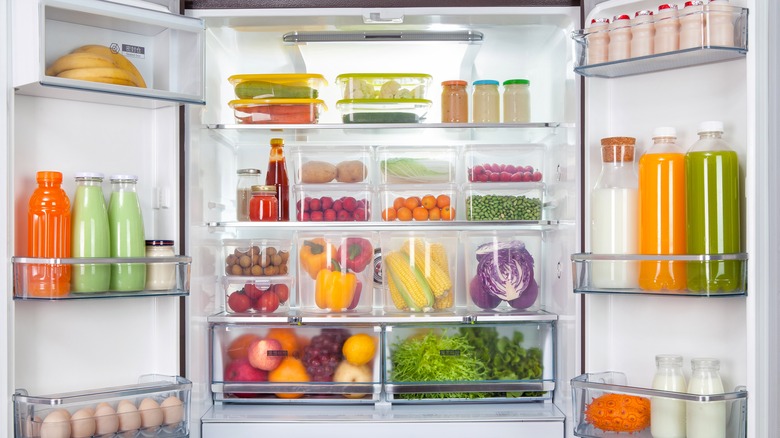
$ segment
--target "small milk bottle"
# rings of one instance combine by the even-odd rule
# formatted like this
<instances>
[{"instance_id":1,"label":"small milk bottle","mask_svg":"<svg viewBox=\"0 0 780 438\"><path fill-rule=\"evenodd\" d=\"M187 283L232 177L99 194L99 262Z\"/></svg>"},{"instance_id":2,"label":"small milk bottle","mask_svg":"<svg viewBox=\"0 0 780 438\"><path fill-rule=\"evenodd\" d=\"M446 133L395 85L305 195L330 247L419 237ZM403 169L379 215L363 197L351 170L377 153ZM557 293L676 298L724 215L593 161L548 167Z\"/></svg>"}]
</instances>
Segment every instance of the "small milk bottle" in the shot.
<instances>
[{"instance_id":1,"label":"small milk bottle","mask_svg":"<svg viewBox=\"0 0 780 438\"><path fill-rule=\"evenodd\" d=\"M631 28L632 33L631 42L631 58L651 55L655 52L653 50L655 29L653 11L649 10L642 10L635 13L635 18L631 20L632 27Z\"/></svg>"},{"instance_id":2,"label":"small milk bottle","mask_svg":"<svg viewBox=\"0 0 780 438\"><path fill-rule=\"evenodd\" d=\"M704 36L704 30L706 26L706 19L703 10L703 0L687 1L679 16L680 28L679 49L701 48L705 45Z\"/></svg>"},{"instance_id":3,"label":"small milk bottle","mask_svg":"<svg viewBox=\"0 0 780 438\"><path fill-rule=\"evenodd\" d=\"M662 397L652 397L651 402L651 434L653 438L686 438L686 408L684 400ZM652 389L683 393L687 391L686 383L682 368L683 358L678 355L656 355L656 362L657 369L652 382Z\"/></svg>"},{"instance_id":4,"label":"small milk bottle","mask_svg":"<svg viewBox=\"0 0 780 438\"><path fill-rule=\"evenodd\" d=\"M72 221L72 235L71 253L73 258L110 258L110 233L107 209L102 187L104 177L103 173L94 173L84 172L75 174L76 192L73 204ZM71 288L73 292L88 293L105 292L109 290L110 280L110 264L74 264L71 279Z\"/></svg>"},{"instance_id":5,"label":"small milk bottle","mask_svg":"<svg viewBox=\"0 0 780 438\"><path fill-rule=\"evenodd\" d=\"M591 194L591 248L593 254L636 254L638 247L637 224L638 203L637 176L634 170L635 137L611 137L601 139L602 171ZM623 260L601 261L592 261L591 283L598 288L621 289L637 289L637 284L638 271L636 262Z\"/></svg>"},{"instance_id":6,"label":"small milk bottle","mask_svg":"<svg viewBox=\"0 0 780 438\"><path fill-rule=\"evenodd\" d=\"M654 49L654 53L657 54L679 50L679 23L677 5L671 4L663 4L658 7L658 11L655 15L656 19L655 26Z\"/></svg>"},{"instance_id":7,"label":"small milk bottle","mask_svg":"<svg viewBox=\"0 0 780 438\"><path fill-rule=\"evenodd\" d=\"M608 61L616 61L631 58L631 21L629 15L621 15L614 17L612 22L609 27L609 40Z\"/></svg>"},{"instance_id":8,"label":"small milk bottle","mask_svg":"<svg viewBox=\"0 0 780 438\"><path fill-rule=\"evenodd\" d=\"M111 257L118 258L144 258L146 254L146 244L141 210L136 190L137 176L133 175L112 175L110 179L112 188L108 211L111 243ZM110 287L112 291L144 291L146 280L146 263L116 263L111 265L111 274Z\"/></svg>"},{"instance_id":9,"label":"small milk bottle","mask_svg":"<svg viewBox=\"0 0 780 438\"><path fill-rule=\"evenodd\" d=\"M726 438L726 401L686 401L686 438ZM725 391L719 374L719 360L710 358L695 358L691 360L692 366L692 373L687 392L692 394L701 395L721 394Z\"/></svg>"},{"instance_id":10,"label":"small milk bottle","mask_svg":"<svg viewBox=\"0 0 780 438\"><path fill-rule=\"evenodd\" d=\"M608 58L609 40L609 18L593 18L587 30L587 49L586 64L595 64L607 62Z\"/></svg>"},{"instance_id":11,"label":"small milk bottle","mask_svg":"<svg viewBox=\"0 0 780 438\"><path fill-rule=\"evenodd\" d=\"M730 5L728 0L711 0L706 7L708 11L707 23L708 22L706 39L708 46L735 47L734 33L733 14L734 9Z\"/></svg>"}]
</instances>

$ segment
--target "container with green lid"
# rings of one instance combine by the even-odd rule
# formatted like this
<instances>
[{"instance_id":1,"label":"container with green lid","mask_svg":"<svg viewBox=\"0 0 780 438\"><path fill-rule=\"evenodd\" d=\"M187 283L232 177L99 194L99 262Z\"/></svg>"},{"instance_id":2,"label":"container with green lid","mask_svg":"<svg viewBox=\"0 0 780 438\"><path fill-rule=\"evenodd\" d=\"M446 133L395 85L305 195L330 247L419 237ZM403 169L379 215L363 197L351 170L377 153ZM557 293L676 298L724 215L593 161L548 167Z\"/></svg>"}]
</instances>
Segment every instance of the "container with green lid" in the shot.
<instances>
[{"instance_id":1,"label":"container with green lid","mask_svg":"<svg viewBox=\"0 0 780 438\"><path fill-rule=\"evenodd\" d=\"M504 89L503 98L503 116L504 123L528 123L530 120L530 81L526 79L511 79L503 82Z\"/></svg>"},{"instance_id":2,"label":"container with green lid","mask_svg":"<svg viewBox=\"0 0 780 438\"><path fill-rule=\"evenodd\" d=\"M347 73L337 76L336 81L339 85L344 99L425 99L429 85L432 79L431 75L420 73Z\"/></svg>"}]
</instances>

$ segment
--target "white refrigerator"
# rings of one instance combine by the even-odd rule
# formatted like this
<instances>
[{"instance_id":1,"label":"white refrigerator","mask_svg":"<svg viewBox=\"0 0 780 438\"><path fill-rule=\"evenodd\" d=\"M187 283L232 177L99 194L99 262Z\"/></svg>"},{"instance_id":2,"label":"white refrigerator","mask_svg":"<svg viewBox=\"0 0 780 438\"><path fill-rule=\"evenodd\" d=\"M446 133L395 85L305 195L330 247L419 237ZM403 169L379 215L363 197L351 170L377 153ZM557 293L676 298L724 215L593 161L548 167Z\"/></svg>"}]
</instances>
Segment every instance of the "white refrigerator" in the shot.
<instances>
[{"instance_id":1,"label":"white refrigerator","mask_svg":"<svg viewBox=\"0 0 780 438\"><path fill-rule=\"evenodd\" d=\"M651 399L660 395L651 389L657 354L682 354L687 379L692 357L719 358L725 393L713 399L728 406L728 437L771 437L777 429L778 386L776 270L777 212L774 140L778 140L775 30L770 24L780 16L777 5L747 0L733 1L736 48L702 47L683 53L590 66L582 55L583 22L659 7L660 1L609 0L593 6L558 1L466 6L271 5L251 9L241 2L113 2L94 0L11 1L1 9L0 76L6 86L0 111L2 199L6 205L2 279L7 291L2 307L6 329L0 343L5 435L42 437L45 417L60 404L72 414L77 408L152 398L159 402L173 395L185 401L182 421L130 432L129 436L250 436L262 433L390 436L439 432L463 437L482 432L550 437L611 436L585 419L585 410L598 394L619 393ZM637 138L637 158L649 147L654 127L674 126L684 150L694 143L699 122L722 120L725 140L739 154L742 249L735 259L745 270L745 287L730 294L661 293L597 288L591 285L590 194L601 168L599 145L603 137L628 136ZM39 170L61 170L71 200L76 171L137 175L146 239L174 239L177 284L172 290L40 298L26 295L24 277L27 237L27 204ZM302 270L301 250L310 238L366 236L383 255L409 237L446 243L454 300L445 311L411 312L394 309L385 266L368 279L357 311L323 313L312 296L313 284ZM336 386L331 382L259 382L228 378L232 342L241 334L264 336L278 328L308 339L332 329L367 334L377 341L368 383ZM521 333L520 348L540 350L540 375L502 380L488 377L462 381L406 382L396 375L398 346L427 333L473 333L494 328L500 337ZM325 80L315 97L324 103L316 123L239 123L230 102L238 99L228 78L237 74L320 74ZM528 309L478 309L469 292L476 263L470 257L479 243L503 238L522 240L531 254L539 295ZM428 75L424 118L414 123L349 123L343 116L358 107L345 102L340 74ZM532 117L523 123L442 123L441 82L453 80L473 81L529 79ZM226 275L230 253L254 244L289 249L290 269L283 281L291 295L275 312L236 312L227 299L247 282L268 279ZM283 138L290 181L290 222L239 222L236 217L236 170L257 167L265 176L271 138ZM60 56L85 44L113 45L139 68L148 88L127 87L48 76L44 69ZM451 195L455 214L453 221L384 221L380 214L396 197L432 191ZM355 222L297 220L298 200L325 195L365 197L371 206L368 220ZM467 197L530 192L540 200L538 215L531 220L475 220ZM337 163L345 157L362 159L368 170L361 184L298 185L298 170L309 159ZM468 169L484 160L528 160L543 176L541 183L472 184ZM388 180L388 159L444 160L450 167L444 182L400 184ZM285 392L304 393L302 398L277 398ZM701 401L697 397L676 394L677 401ZM440 357L462 354L440 349ZM637 436L652 436L648 427Z\"/></svg>"}]
</instances>

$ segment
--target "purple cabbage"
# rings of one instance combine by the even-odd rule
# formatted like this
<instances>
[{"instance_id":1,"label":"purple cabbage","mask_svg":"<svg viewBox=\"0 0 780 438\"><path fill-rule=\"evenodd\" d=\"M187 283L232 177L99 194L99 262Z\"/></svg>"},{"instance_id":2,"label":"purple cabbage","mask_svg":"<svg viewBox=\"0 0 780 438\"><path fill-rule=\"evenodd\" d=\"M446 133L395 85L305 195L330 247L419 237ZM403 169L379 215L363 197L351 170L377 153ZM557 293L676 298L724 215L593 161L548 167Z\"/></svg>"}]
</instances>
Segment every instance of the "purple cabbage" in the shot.
<instances>
[{"instance_id":1,"label":"purple cabbage","mask_svg":"<svg viewBox=\"0 0 780 438\"><path fill-rule=\"evenodd\" d=\"M482 290L510 303L514 308L523 309L531 306L538 296L538 285L534 278L534 260L522 241L513 240L508 242L491 242L480 245L476 250L477 266L477 277Z\"/></svg>"},{"instance_id":2,"label":"purple cabbage","mask_svg":"<svg viewBox=\"0 0 780 438\"><path fill-rule=\"evenodd\" d=\"M475 276L471 281L469 285L469 292L472 302L481 309L488 310L494 309L501 303L501 299L494 295L495 294L488 293L481 287L479 277Z\"/></svg>"}]
</instances>

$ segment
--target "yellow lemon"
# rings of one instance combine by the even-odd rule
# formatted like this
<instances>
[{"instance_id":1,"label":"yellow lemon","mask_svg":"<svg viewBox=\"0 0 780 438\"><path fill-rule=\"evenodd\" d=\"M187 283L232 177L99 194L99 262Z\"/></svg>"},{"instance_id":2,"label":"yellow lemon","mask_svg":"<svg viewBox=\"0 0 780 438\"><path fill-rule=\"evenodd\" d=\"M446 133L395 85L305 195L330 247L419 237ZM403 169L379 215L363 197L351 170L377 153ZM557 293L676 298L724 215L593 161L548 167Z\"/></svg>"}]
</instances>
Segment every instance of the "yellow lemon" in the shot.
<instances>
[{"instance_id":1,"label":"yellow lemon","mask_svg":"<svg viewBox=\"0 0 780 438\"><path fill-rule=\"evenodd\" d=\"M361 333L350 336L345 342L342 348L342 352L346 360L352 364L358 366L366 364L372 360L376 352L376 343L373 337L367 334Z\"/></svg>"}]
</instances>

